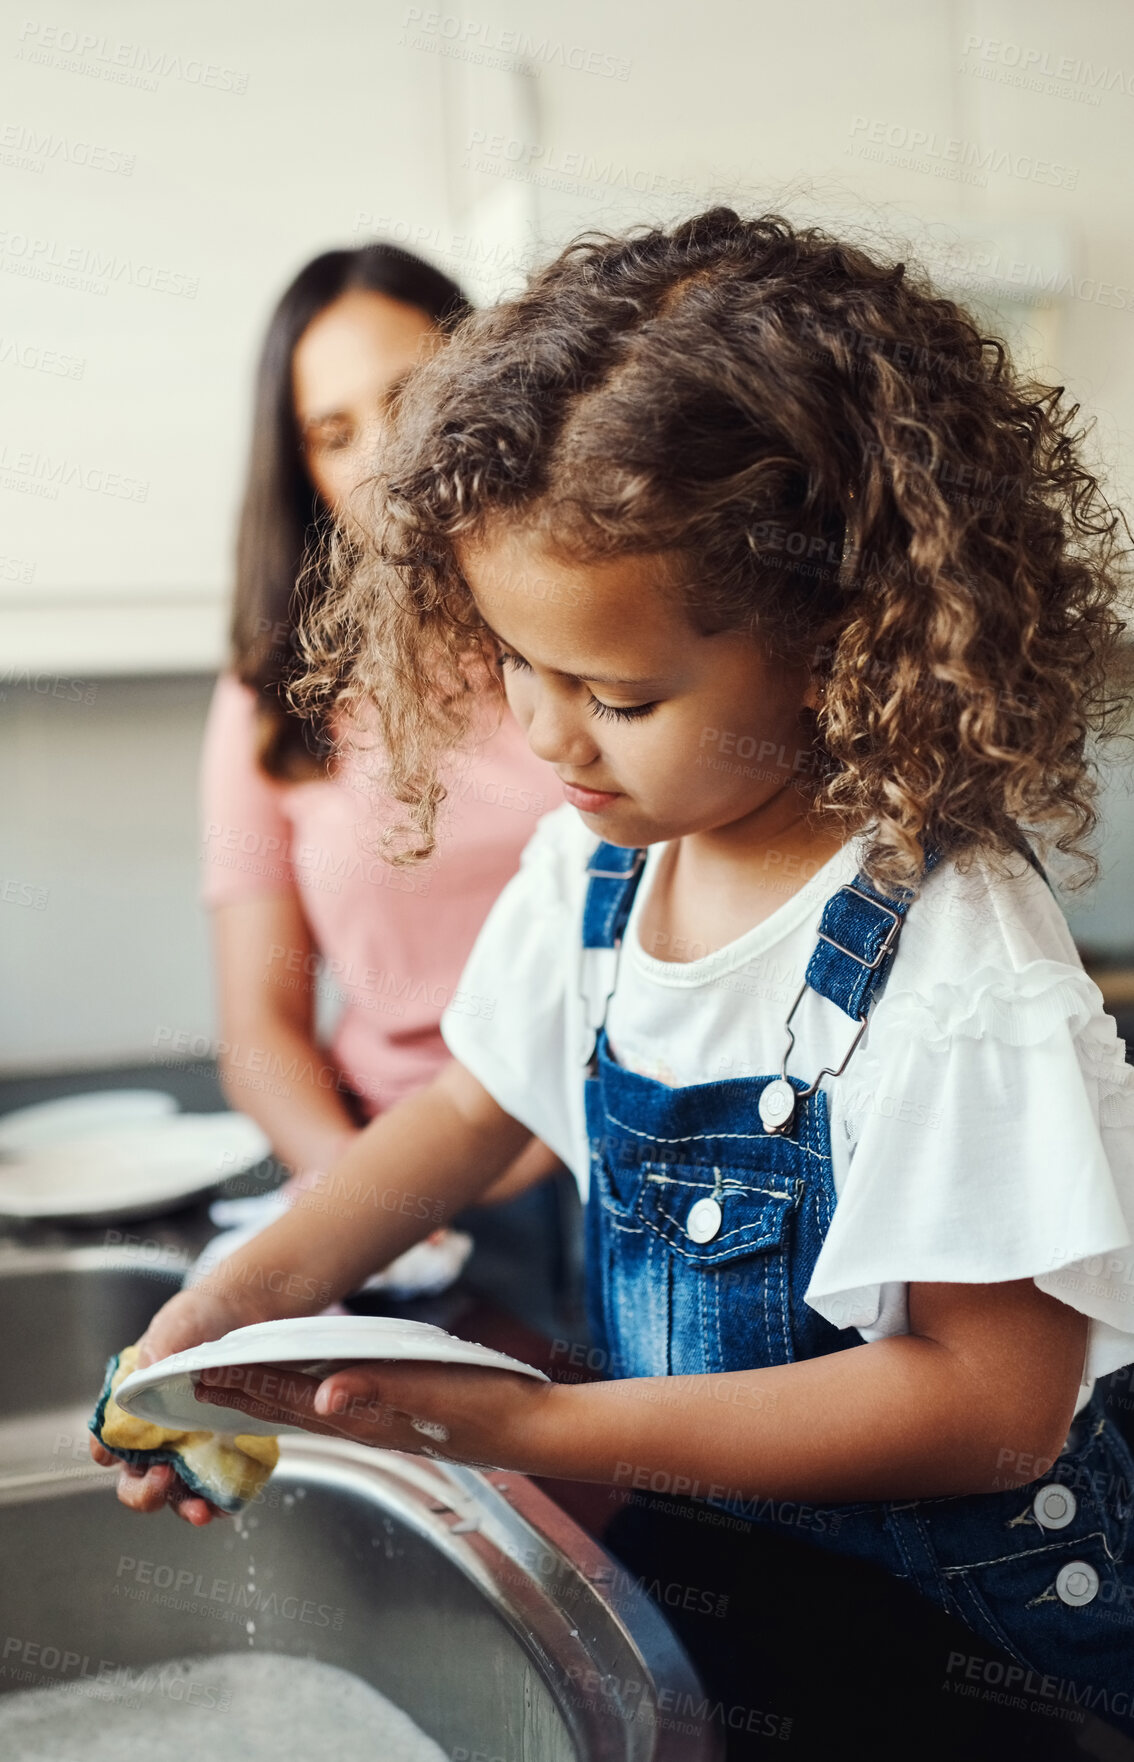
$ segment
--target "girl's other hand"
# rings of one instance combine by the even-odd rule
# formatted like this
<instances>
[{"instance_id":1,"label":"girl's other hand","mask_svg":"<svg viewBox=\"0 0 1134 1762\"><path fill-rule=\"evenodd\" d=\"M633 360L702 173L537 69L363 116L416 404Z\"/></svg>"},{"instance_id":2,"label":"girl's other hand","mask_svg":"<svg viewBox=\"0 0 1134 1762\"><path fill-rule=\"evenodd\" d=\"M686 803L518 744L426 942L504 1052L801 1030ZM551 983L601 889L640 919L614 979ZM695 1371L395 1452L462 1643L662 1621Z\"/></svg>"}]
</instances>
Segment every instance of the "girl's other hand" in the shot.
<instances>
[{"instance_id":1,"label":"girl's other hand","mask_svg":"<svg viewBox=\"0 0 1134 1762\"><path fill-rule=\"evenodd\" d=\"M220 1294L202 1285L177 1293L154 1316L139 1343L138 1368L143 1368L169 1355L220 1337L233 1329L266 1319L246 1293L228 1290ZM143 1470L123 1463L91 1434L89 1441L90 1455L101 1466L119 1465L117 1497L130 1509L144 1513L156 1512L168 1504L177 1516L198 1527L227 1514L201 1496L192 1493L170 1465L160 1464Z\"/></svg>"},{"instance_id":2,"label":"girl's other hand","mask_svg":"<svg viewBox=\"0 0 1134 1762\"><path fill-rule=\"evenodd\" d=\"M297 1426L312 1432L406 1453L421 1454L478 1467L519 1467L534 1473L540 1460L554 1458L554 1430L563 1423L562 1394L554 1385L489 1367L372 1361L342 1366L322 1379L300 1373L294 1365L227 1367L205 1371L195 1380L198 1400L234 1408L234 1430L241 1411L277 1426Z\"/></svg>"}]
</instances>

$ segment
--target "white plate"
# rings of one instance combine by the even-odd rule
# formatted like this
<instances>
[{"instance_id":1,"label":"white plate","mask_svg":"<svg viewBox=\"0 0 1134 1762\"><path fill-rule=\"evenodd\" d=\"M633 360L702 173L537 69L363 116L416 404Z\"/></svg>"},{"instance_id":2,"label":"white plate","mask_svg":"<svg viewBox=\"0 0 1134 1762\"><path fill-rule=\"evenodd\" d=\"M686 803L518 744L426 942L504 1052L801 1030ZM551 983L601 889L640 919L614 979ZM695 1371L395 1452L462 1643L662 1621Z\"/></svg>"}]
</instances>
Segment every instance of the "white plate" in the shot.
<instances>
[{"instance_id":1,"label":"white plate","mask_svg":"<svg viewBox=\"0 0 1134 1762\"><path fill-rule=\"evenodd\" d=\"M153 1216L212 1190L218 1183L254 1165L269 1153L269 1141L257 1125L242 1114L226 1112L215 1114L177 1114L74 1136L0 1163L0 1215L23 1219L109 1220Z\"/></svg>"},{"instance_id":2,"label":"white plate","mask_svg":"<svg viewBox=\"0 0 1134 1762\"><path fill-rule=\"evenodd\" d=\"M123 1090L91 1092L68 1096L14 1110L0 1116L0 1152L16 1156L60 1142L91 1131L100 1131L177 1113L178 1104L174 1095L154 1090Z\"/></svg>"},{"instance_id":3,"label":"white plate","mask_svg":"<svg viewBox=\"0 0 1134 1762\"><path fill-rule=\"evenodd\" d=\"M370 1360L405 1360L481 1366L517 1372L546 1382L550 1379L534 1367L485 1346L459 1339L433 1324L390 1317L320 1316L253 1324L164 1359L127 1377L115 1393L122 1410L164 1427L271 1435L281 1432L302 1434L303 1427L279 1426L227 1408L196 1400L192 1380L206 1369L240 1365L289 1364L312 1374L323 1374L329 1364Z\"/></svg>"}]
</instances>

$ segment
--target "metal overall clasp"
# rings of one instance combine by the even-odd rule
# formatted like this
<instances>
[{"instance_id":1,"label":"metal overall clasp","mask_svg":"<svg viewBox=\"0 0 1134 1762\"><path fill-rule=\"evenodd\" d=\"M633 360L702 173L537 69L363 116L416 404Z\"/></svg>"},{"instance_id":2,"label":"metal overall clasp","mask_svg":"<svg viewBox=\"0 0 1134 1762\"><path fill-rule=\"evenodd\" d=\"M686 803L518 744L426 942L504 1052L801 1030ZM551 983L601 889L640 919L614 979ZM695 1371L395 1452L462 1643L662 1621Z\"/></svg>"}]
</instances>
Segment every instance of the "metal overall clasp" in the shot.
<instances>
[{"instance_id":1,"label":"metal overall clasp","mask_svg":"<svg viewBox=\"0 0 1134 1762\"><path fill-rule=\"evenodd\" d=\"M809 983L805 978L785 1020L787 1039L779 1076L767 1084L761 1093L757 1105L762 1124L769 1134L784 1135L791 1131L799 1104L815 1093L823 1077L841 1075L861 1038L867 1022L868 1009L859 1016L857 1030L843 1059L837 1068L824 1067L806 1089L797 1090L787 1077L787 1063L796 1042L791 1022ZM818 931L818 937L871 972L877 970L891 952L901 929L902 915L850 884L842 890L853 894L888 914L892 921L874 958L868 961L822 930Z\"/></svg>"}]
</instances>

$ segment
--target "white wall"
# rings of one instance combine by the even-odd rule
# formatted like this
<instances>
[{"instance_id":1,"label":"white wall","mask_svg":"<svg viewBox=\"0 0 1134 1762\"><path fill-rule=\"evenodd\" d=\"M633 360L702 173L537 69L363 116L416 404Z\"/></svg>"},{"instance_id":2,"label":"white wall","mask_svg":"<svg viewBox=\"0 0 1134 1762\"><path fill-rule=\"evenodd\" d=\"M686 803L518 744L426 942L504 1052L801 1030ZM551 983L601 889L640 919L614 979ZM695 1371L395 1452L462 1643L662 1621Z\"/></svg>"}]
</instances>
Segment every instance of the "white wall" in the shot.
<instances>
[{"instance_id":1,"label":"white wall","mask_svg":"<svg viewBox=\"0 0 1134 1762\"><path fill-rule=\"evenodd\" d=\"M48 889L48 905L5 908L6 1062L22 1067L145 1055L157 1025L209 1026L203 928L194 901L193 771L209 673L219 662L253 358L265 316L284 281L315 250L377 234L409 241L488 298L577 228L679 215L719 198L750 208L769 203L915 244L948 283L981 297L1039 369L1066 383L1092 417L1117 492L1134 502L1134 234L1128 224L1127 181L1134 137L1134 11L1103 0L1068 8L1049 0L817 0L791 8L770 0L622 0L452 0L452 9L345 0L317 9L294 0L63 1L46 13L13 13L0 26L0 522L0 733L16 798L5 819L7 877ZM1078 913L1094 941L1134 946L1127 876L1134 872L1134 813L1122 779L1109 793L1108 882ZM71 678L97 688L91 703L68 700Z\"/></svg>"},{"instance_id":2,"label":"white wall","mask_svg":"<svg viewBox=\"0 0 1134 1762\"><path fill-rule=\"evenodd\" d=\"M377 232L413 240L485 295L514 280L532 251L550 249L577 227L677 215L717 197L753 206L770 202L913 242L953 286L983 285L1023 344L1098 415L1118 485L1134 486L1134 235L1125 221L1134 114L1134 10L1098 0L1068 10L1053 0L816 0L793 8L767 0L631 0L614 9L592 0L454 0L450 11L391 0L346 0L317 10L296 0L168 0L158 8L129 0L65 0L45 14L13 12L1 29L0 389L0 632L19 659L81 670L205 665L220 658L221 612L245 443L251 362L267 311L286 278L315 250Z\"/></svg>"},{"instance_id":3,"label":"white wall","mask_svg":"<svg viewBox=\"0 0 1134 1762\"><path fill-rule=\"evenodd\" d=\"M207 678L92 679L43 673L29 686L6 687L0 705L0 768L6 781L0 837L0 991L0 1064L14 1072L145 1060L171 1040L159 1034L163 1027L208 1036L213 1032L207 925L196 898L199 869L195 802L197 754L211 683Z\"/></svg>"}]
</instances>

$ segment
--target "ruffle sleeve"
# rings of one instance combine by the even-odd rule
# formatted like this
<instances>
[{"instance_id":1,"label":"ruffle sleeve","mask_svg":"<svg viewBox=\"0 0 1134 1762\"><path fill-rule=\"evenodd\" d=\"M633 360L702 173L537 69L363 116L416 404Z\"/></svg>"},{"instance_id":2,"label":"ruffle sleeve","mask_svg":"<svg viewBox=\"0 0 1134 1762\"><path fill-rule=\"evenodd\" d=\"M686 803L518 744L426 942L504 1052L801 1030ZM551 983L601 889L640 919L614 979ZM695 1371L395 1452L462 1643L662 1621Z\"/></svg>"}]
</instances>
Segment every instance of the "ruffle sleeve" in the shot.
<instances>
[{"instance_id":1,"label":"ruffle sleeve","mask_svg":"<svg viewBox=\"0 0 1134 1762\"><path fill-rule=\"evenodd\" d=\"M1015 969L984 966L962 984L938 983L925 991L887 990L877 1004L862 1044L839 1082L848 1084L840 1099L845 1128L854 1145L833 1218L806 1295L810 1305L838 1325L858 1327L870 1338L898 1329L891 1292L912 1282L986 1283L1033 1277L1039 1287L1093 1319L1086 1375L1095 1378L1134 1360L1134 1071L1098 988L1080 966L1039 958Z\"/></svg>"}]
</instances>

